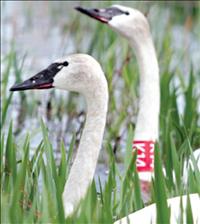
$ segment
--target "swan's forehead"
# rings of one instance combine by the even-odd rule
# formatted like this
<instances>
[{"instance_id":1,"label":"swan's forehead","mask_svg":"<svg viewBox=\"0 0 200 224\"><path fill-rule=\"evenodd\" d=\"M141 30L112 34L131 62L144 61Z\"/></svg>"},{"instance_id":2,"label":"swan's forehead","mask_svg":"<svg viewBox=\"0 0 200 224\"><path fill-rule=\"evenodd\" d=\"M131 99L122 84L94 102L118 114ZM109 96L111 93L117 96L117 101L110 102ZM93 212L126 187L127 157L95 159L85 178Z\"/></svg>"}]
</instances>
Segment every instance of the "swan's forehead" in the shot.
<instances>
[{"instance_id":1,"label":"swan's forehead","mask_svg":"<svg viewBox=\"0 0 200 224\"><path fill-rule=\"evenodd\" d=\"M144 17L144 16L139 10L132 8L120 5L112 5L113 8L117 8L123 12L125 13L118 16L125 19L129 19L131 16L131 18L136 17L136 18L140 17ZM129 13L128 16L123 16L128 14L126 13Z\"/></svg>"},{"instance_id":2,"label":"swan's forehead","mask_svg":"<svg viewBox=\"0 0 200 224\"><path fill-rule=\"evenodd\" d=\"M66 63L71 66L76 64L80 62L82 60L80 58L74 55L70 55L70 56L63 57L56 60L55 63L61 63L59 64Z\"/></svg>"},{"instance_id":3,"label":"swan's forehead","mask_svg":"<svg viewBox=\"0 0 200 224\"><path fill-rule=\"evenodd\" d=\"M124 12L123 14L116 16L113 17L108 23L110 26L118 30L120 30L123 32L128 31L128 28L136 28L140 26L145 26L145 23L146 19L144 15L138 10L131 8L119 5L115 5L111 6L117 8L123 12ZM125 29L127 30L124 30Z\"/></svg>"},{"instance_id":4,"label":"swan's forehead","mask_svg":"<svg viewBox=\"0 0 200 224\"><path fill-rule=\"evenodd\" d=\"M97 61L90 56L86 54L72 54L72 55L65 57L57 59L55 62L58 63L68 62L69 64L72 63L76 64L77 63L91 63Z\"/></svg>"},{"instance_id":5,"label":"swan's forehead","mask_svg":"<svg viewBox=\"0 0 200 224\"><path fill-rule=\"evenodd\" d=\"M69 59L70 61L69 57L64 57L57 59L53 62L56 63L61 63L68 62L69 64Z\"/></svg>"},{"instance_id":6,"label":"swan's forehead","mask_svg":"<svg viewBox=\"0 0 200 224\"><path fill-rule=\"evenodd\" d=\"M123 12L132 12L137 11L135 9L128 7L120 5L115 4L111 6L113 8L117 8Z\"/></svg>"}]
</instances>

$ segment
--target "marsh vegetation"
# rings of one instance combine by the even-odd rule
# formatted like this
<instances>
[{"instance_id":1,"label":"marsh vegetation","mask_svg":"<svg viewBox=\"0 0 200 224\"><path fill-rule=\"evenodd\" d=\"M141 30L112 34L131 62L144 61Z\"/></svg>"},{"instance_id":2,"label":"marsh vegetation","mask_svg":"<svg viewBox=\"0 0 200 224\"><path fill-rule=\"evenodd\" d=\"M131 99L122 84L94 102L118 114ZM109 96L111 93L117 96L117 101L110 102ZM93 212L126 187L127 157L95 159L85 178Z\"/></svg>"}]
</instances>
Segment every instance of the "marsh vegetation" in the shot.
<instances>
[{"instance_id":1,"label":"marsh vegetation","mask_svg":"<svg viewBox=\"0 0 200 224\"><path fill-rule=\"evenodd\" d=\"M160 220L168 221L167 203L159 204L160 200L165 201L169 197L196 192L200 193L200 173L194 161L195 171L190 170L187 179L183 181L183 161L188 159L193 150L200 147L200 26L200 7L199 2L150 2L146 3L122 1L76 2L43 1L16 2L2 1L1 63L1 214L2 223L65 223L61 197L64 186L79 140L85 118L85 103L82 97L77 94L51 90L20 92L14 94L8 91L13 82L19 82L33 75L56 59L68 54L80 52L90 54L100 62L107 78L109 89L109 107L105 135L95 179L90 188L86 197L72 217L68 218L67 223L110 223L153 202L157 202L160 216ZM136 158L132 154L132 143L138 106L139 73L136 59L126 40L119 37L108 28L77 13L73 8L78 5L82 5L90 7L103 7L118 3L137 8L147 14L150 23L160 68L161 103L160 120L160 132L159 141L155 151L155 180L153 181L150 198L146 202L141 194L138 176L134 163ZM191 209L188 202L187 222L192 223ZM162 167L166 168L166 176L162 172Z\"/></svg>"}]
</instances>

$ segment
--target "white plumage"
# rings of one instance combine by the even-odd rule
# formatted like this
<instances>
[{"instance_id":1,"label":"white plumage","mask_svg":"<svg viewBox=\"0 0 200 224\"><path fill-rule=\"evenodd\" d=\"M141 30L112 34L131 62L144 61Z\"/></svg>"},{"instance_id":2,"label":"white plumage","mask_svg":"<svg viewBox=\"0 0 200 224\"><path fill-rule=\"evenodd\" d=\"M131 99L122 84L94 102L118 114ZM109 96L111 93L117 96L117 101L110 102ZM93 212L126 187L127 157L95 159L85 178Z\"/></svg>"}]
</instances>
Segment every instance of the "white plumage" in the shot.
<instances>
[{"instance_id":1,"label":"white plumage","mask_svg":"<svg viewBox=\"0 0 200 224\"><path fill-rule=\"evenodd\" d=\"M102 142L106 119L108 99L108 91L107 82L101 67L97 61L89 55L83 54L74 54L58 60L53 63L43 70L24 82L19 84L16 84L9 90L14 91L19 91L31 89L45 89L54 87L60 89L77 92L83 95L85 98L87 106L87 113L86 120L77 152L76 156L70 171L69 176L65 185L62 197L64 206L65 216L71 215L80 201L86 194L87 190L93 179L98 157Z\"/></svg>"}]
</instances>

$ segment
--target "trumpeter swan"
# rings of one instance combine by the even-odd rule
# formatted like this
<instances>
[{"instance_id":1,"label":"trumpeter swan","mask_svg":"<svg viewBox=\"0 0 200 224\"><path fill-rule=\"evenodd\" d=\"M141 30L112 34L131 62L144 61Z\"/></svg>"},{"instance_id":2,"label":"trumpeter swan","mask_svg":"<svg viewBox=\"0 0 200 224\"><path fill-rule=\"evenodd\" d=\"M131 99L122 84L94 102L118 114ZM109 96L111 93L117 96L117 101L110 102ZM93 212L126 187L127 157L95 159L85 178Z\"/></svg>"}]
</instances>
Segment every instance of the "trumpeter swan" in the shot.
<instances>
[{"instance_id":1,"label":"trumpeter swan","mask_svg":"<svg viewBox=\"0 0 200 224\"><path fill-rule=\"evenodd\" d=\"M149 181L151 179L153 168L153 153L155 140L158 140L159 130L160 93L159 78L159 70L158 63L147 19L141 12L135 9L119 5L114 5L110 7L102 9L87 9L80 7L76 7L77 10L101 22L106 24L126 38L129 42L135 52L139 66L140 74L140 85L139 110L137 119L134 139L133 144L133 148L138 150L137 163L137 167L140 179ZM135 212L129 215L129 222L126 217L117 221L116 224L123 223L135 223L139 222L146 223L156 223L156 214L155 203L141 210ZM168 199L168 203L171 208L171 214L170 218L172 222L177 219L180 209L180 197ZM199 212L195 206L200 205L199 194L189 194L192 206L193 219L200 221ZM196 150L194 154L195 159L198 161L198 166L200 166L200 150ZM184 208L186 203L186 196L183 196L183 200ZM184 165L184 169L186 169L186 162ZM190 159L189 163L192 168Z\"/></svg>"},{"instance_id":2,"label":"trumpeter swan","mask_svg":"<svg viewBox=\"0 0 200 224\"><path fill-rule=\"evenodd\" d=\"M136 125L133 148L137 148L138 152L137 166L141 179L147 179L151 178L150 172L153 171L153 156L154 142L158 139L159 131L159 122L160 100L159 71L158 63L152 38L149 27L148 21L144 15L138 10L132 8L119 5L114 5L110 7L102 9L87 9L80 7L76 7L77 10L109 26L127 39L135 52L139 66L140 74L140 87L139 110ZM200 149L196 149L193 153L196 159L200 154Z\"/></svg>"},{"instance_id":3,"label":"trumpeter swan","mask_svg":"<svg viewBox=\"0 0 200 224\"><path fill-rule=\"evenodd\" d=\"M85 125L82 134L76 157L70 171L70 173L64 188L63 197L63 202L66 217L72 213L79 202L85 195L90 184L93 178L98 157L101 146L106 120L108 97L108 91L106 79L99 63L89 55L81 54L74 54L58 60L34 76L20 84L15 85L9 90L14 91L18 91L32 89L39 89L56 88L65 90L78 92L82 94L85 98L87 106L87 113Z\"/></svg>"},{"instance_id":4,"label":"trumpeter swan","mask_svg":"<svg viewBox=\"0 0 200 224\"><path fill-rule=\"evenodd\" d=\"M135 9L119 5L114 5L110 7L102 9L87 9L80 7L76 7L77 10L93 18L106 24L126 38L129 42L135 52L139 66L140 73L139 106L134 138L133 145L133 150L137 149L137 159L136 164L140 179L150 181L153 170L154 148L154 143L158 140L159 128L160 95L159 76L159 68L155 50L148 22L145 16L139 11Z\"/></svg>"},{"instance_id":5,"label":"trumpeter swan","mask_svg":"<svg viewBox=\"0 0 200 224\"><path fill-rule=\"evenodd\" d=\"M191 210L193 219L193 223L200 223L200 214L199 210L200 202L200 198L198 194L189 194L188 196L186 195L176 197L168 199L167 202L171 212L170 217L170 223L173 224L178 223L182 223L186 224L187 222L186 216L187 212L187 197L189 198L191 206ZM156 204L152 204L127 216L115 222L114 224L120 224L137 223L139 222L145 224L157 223L156 220L156 215L157 217L156 210ZM183 219L181 219L181 214L182 216ZM181 211L181 207L182 205L182 209Z\"/></svg>"}]
</instances>

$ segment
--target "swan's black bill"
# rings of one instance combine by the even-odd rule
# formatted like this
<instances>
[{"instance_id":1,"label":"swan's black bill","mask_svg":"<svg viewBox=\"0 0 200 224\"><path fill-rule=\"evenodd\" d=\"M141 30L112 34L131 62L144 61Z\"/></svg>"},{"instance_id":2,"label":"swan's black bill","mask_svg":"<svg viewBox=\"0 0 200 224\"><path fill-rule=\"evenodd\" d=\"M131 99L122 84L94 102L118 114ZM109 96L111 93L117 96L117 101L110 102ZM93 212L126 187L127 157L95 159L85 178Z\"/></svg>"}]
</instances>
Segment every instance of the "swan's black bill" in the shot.
<instances>
[{"instance_id":1,"label":"swan's black bill","mask_svg":"<svg viewBox=\"0 0 200 224\"><path fill-rule=\"evenodd\" d=\"M10 91L20 91L32 89L44 89L53 88L53 84L54 80L53 79L56 74L66 65L65 62L63 63L54 63L49 66L45 69L35 75L29 79L19 84L16 84L10 88Z\"/></svg>"},{"instance_id":2,"label":"swan's black bill","mask_svg":"<svg viewBox=\"0 0 200 224\"><path fill-rule=\"evenodd\" d=\"M10 91L20 91L32 89L46 89L53 88L54 76L64 67L68 66L68 62L66 61L58 63L60 62L53 63L45 69L38 73L34 76L27 80L19 84L16 84L10 88Z\"/></svg>"},{"instance_id":3,"label":"swan's black bill","mask_svg":"<svg viewBox=\"0 0 200 224\"><path fill-rule=\"evenodd\" d=\"M49 69L50 65L47 69L43 70L32 77L23 82L19 84L16 84L10 88L10 91L20 91L32 89L44 89L53 88L53 82L54 82L53 78L57 72L57 70L55 69Z\"/></svg>"},{"instance_id":4,"label":"swan's black bill","mask_svg":"<svg viewBox=\"0 0 200 224\"><path fill-rule=\"evenodd\" d=\"M80 11L80 12L89 16L103 23L108 23L113 17L119 15L126 14L128 13L121 10L116 7L112 7L101 9L91 8L93 9L86 9L82 7L75 7L76 10Z\"/></svg>"},{"instance_id":5,"label":"swan's black bill","mask_svg":"<svg viewBox=\"0 0 200 224\"><path fill-rule=\"evenodd\" d=\"M44 89L53 88L53 79L46 79L45 77L41 77L41 75L39 72L38 74L27 80L19 84L16 84L10 88L10 91L20 91L32 89Z\"/></svg>"}]
</instances>

